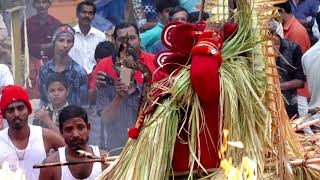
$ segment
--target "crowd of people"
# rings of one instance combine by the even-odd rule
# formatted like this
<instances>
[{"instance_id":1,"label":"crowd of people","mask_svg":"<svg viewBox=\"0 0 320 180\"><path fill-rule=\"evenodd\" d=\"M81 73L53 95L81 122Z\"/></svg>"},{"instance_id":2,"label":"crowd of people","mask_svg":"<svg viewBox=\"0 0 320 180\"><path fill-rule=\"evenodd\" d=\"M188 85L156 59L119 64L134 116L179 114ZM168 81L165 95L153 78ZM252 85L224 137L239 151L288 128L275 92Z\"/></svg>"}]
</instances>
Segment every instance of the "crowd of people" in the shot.
<instances>
[{"instance_id":1,"label":"crowd of people","mask_svg":"<svg viewBox=\"0 0 320 180\"><path fill-rule=\"evenodd\" d=\"M33 0L32 4L37 13L26 20L27 37L24 37L24 25L21 30L22 41L28 40L30 63L30 84L24 89L14 84L14 79L7 64L0 64L0 84L1 96L0 105L2 117L0 117L0 164L7 161L12 169L22 168L25 172L27 179L74 179L95 178L105 167L98 163L90 164L84 164L66 167L46 168L40 170L31 168L34 164L81 160L87 158L77 156L76 150L85 150L97 156L112 155L119 155L122 148L128 140L127 129L134 126L138 114L144 80L143 72L123 67L121 58L119 54L125 43L129 43L128 52L128 57L147 66L152 74L152 83L169 76L163 72L158 71L154 58L157 53L167 49L163 44L160 37L163 27L170 22L194 23L198 20L199 12L193 8L200 1L172 0L153 0L132 1L134 22L124 16L124 0L116 1L81 1L76 8L76 14L79 22L74 26L64 24L47 12L51 5L51 0ZM277 4L280 17L269 21L269 28L275 50L279 55L276 60L280 76L281 88L289 117L300 116L306 116L309 110L320 106L319 76L317 74L320 65L317 61L320 52L318 23L320 23L320 0L289 0L288 2ZM8 37L8 31L0 14L0 42ZM108 40L105 31L114 26L113 40ZM309 134L313 134L317 126L303 130ZM33 107L30 103L31 99L39 99L38 104ZM210 14L204 13L203 20L209 18ZM123 4L116 6L115 2ZM115 11L120 7L121 11Z\"/></svg>"}]
</instances>

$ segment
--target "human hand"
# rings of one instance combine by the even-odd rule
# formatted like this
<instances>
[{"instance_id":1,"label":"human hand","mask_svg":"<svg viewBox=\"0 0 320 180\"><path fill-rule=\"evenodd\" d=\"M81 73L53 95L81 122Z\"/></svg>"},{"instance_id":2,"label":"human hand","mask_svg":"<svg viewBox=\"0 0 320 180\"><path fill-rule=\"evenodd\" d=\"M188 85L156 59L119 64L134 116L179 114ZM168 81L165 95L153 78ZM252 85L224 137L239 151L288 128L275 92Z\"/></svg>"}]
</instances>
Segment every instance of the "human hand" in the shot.
<instances>
[{"instance_id":1,"label":"human hand","mask_svg":"<svg viewBox=\"0 0 320 180\"><path fill-rule=\"evenodd\" d=\"M113 86L113 78L108 76L107 74L101 71L100 70L97 74L96 79L95 77L96 85L99 89L99 87L103 87L107 85L108 84L112 84Z\"/></svg>"},{"instance_id":2,"label":"human hand","mask_svg":"<svg viewBox=\"0 0 320 180\"><path fill-rule=\"evenodd\" d=\"M117 96L122 98L123 97L124 97L128 94L129 86L127 86L123 81L122 83L121 79L118 80L114 82L114 83L116 90Z\"/></svg>"},{"instance_id":3,"label":"human hand","mask_svg":"<svg viewBox=\"0 0 320 180\"><path fill-rule=\"evenodd\" d=\"M45 123L51 120L50 119L50 118L47 110L43 107L41 107L41 109L36 112L35 115L36 118Z\"/></svg>"}]
</instances>

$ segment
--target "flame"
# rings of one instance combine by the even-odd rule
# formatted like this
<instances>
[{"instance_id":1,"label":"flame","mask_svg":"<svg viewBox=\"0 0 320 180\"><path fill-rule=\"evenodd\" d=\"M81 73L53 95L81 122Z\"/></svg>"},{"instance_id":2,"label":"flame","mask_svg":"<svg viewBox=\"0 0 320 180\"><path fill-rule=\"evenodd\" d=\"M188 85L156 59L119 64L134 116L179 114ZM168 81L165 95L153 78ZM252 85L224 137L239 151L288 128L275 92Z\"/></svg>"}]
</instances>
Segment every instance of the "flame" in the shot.
<instances>
[{"instance_id":1,"label":"flame","mask_svg":"<svg viewBox=\"0 0 320 180\"><path fill-rule=\"evenodd\" d=\"M9 164L8 162L4 162L1 167L0 171L0 175L1 179L6 180L26 180L26 178L22 170L18 167L16 171L14 172L15 171L11 171L10 167L9 169Z\"/></svg>"},{"instance_id":2,"label":"flame","mask_svg":"<svg viewBox=\"0 0 320 180\"><path fill-rule=\"evenodd\" d=\"M220 164L220 168L224 171L224 175L226 180L257 180L257 166L255 162L251 160L247 157L246 156L242 158L242 160L241 167L235 167L232 162L232 159L230 158L227 160L225 157L225 153L227 149L228 145L228 144L234 147L240 148L244 147L242 142L238 141L232 142L227 140L228 135L229 131L227 130L223 130L223 142L220 149L218 153L220 158L222 159Z\"/></svg>"}]
</instances>

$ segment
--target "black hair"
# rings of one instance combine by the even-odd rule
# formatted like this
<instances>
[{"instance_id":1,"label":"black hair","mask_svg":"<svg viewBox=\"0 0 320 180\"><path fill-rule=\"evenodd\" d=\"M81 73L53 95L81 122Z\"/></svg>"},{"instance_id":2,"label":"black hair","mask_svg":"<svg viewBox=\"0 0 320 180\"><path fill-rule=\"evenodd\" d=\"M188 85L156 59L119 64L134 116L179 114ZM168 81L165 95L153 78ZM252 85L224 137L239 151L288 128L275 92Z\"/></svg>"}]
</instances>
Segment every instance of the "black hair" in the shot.
<instances>
[{"instance_id":1,"label":"black hair","mask_svg":"<svg viewBox=\"0 0 320 180\"><path fill-rule=\"evenodd\" d=\"M121 23L115 27L113 35L114 40L116 40L117 36L117 31L121 29L127 28L131 26L134 27L134 28L136 32L138 37L139 37L139 30L137 25L132 23L122 22L124 23Z\"/></svg>"},{"instance_id":2,"label":"black hair","mask_svg":"<svg viewBox=\"0 0 320 180\"><path fill-rule=\"evenodd\" d=\"M59 129L62 134L63 130L63 124L67 121L73 118L82 118L86 124L87 125L89 125L87 113L82 107L74 105L68 105L67 107L63 108L59 115Z\"/></svg>"},{"instance_id":3,"label":"black hair","mask_svg":"<svg viewBox=\"0 0 320 180\"><path fill-rule=\"evenodd\" d=\"M96 61L99 59L106 58L104 57L112 56L116 51L115 47L113 43L109 41L105 41L101 42L97 45L95 50L94 57Z\"/></svg>"},{"instance_id":4,"label":"black hair","mask_svg":"<svg viewBox=\"0 0 320 180\"><path fill-rule=\"evenodd\" d=\"M319 31L320 31L320 12L318 12L315 17L316 21L317 22Z\"/></svg>"},{"instance_id":5,"label":"black hair","mask_svg":"<svg viewBox=\"0 0 320 180\"><path fill-rule=\"evenodd\" d=\"M69 87L69 86L66 80L62 75L58 73L53 73L55 74L49 74L47 78L46 84L46 88L48 91L48 88L51 84L55 82L60 82L67 90Z\"/></svg>"},{"instance_id":6,"label":"black hair","mask_svg":"<svg viewBox=\"0 0 320 180\"><path fill-rule=\"evenodd\" d=\"M196 12L191 12L188 16L188 22L193 23L197 22L199 18L199 14L200 12L198 11L194 11ZM208 19L209 18L209 14L210 13L204 12L201 20L205 20L204 21Z\"/></svg>"},{"instance_id":7,"label":"black hair","mask_svg":"<svg viewBox=\"0 0 320 180\"><path fill-rule=\"evenodd\" d=\"M287 14L290 14L292 12L290 3L289 2L288 0L287 2L275 4L274 6L276 7L283 8Z\"/></svg>"},{"instance_id":8,"label":"black hair","mask_svg":"<svg viewBox=\"0 0 320 180\"><path fill-rule=\"evenodd\" d=\"M184 8L180 6L175 6L174 8L170 9L169 14L169 20L172 21L172 16L177 13L182 12L183 12L183 11L187 13L187 19L189 15L189 14L187 10Z\"/></svg>"},{"instance_id":9,"label":"black hair","mask_svg":"<svg viewBox=\"0 0 320 180\"><path fill-rule=\"evenodd\" d=\"M171 8L179 5L179 1L177 0L156 0L156 11L159 13L161 13L164 9L169 8Z\"/></svg>"},{"instance_id":10,"label":"black hair","mask_svg":"<svg viewBox=\"0 0 320 180\"><path fill-rule=\"evenodd\" d=\"M76 9L77 16L79 14L82 9L82 6L85 5L93 7L93 14L97 13L96 12L96 6L93 2L85 0L85 1L80 2L77 6Z\"/></svg>"}]
</instances>

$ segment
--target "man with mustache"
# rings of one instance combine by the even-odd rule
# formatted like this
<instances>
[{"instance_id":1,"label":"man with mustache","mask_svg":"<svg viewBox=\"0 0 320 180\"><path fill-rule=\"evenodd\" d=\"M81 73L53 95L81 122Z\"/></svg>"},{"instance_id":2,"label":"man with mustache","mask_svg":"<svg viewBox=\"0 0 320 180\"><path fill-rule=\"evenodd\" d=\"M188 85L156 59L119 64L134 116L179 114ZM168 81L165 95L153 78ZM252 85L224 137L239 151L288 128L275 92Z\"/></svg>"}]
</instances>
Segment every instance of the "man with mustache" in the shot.
<instances>
[{"instance_id":1,"label":"man with mustache","mask_svg":"<svg viewBox=\"0 0 320 180\"><path fill-rule=\"evenodd\" d=\"M32 108L26 91L20 87L15 85L8 85L2 90L2 94L0 102L0 105L2 116L7 120L9 127L1 131L0 132L0 165L5 162L9 163L9 166L12 171L16 171L18 167L26 177L27 180L31 180L38 179L39 173L39 169L33 169L33 165L41 163L46 157L50 149L54 149L56 150L60 147L64 146L65 144L61 136L52 131L51 130L28 124L28 117L32 111Z\"/></svg>"},{"instance_id":2,"label":"man with mustache","mask_svg":"<svg viewBox=\"0 0 320 180\"><path fill-rule=\"evenodd\" d=\"M86 70L87 74L91 73L96 63L94 56L95 49L99 42L105 41L106 37L104 33L93 27L92 27L91 23L94 17L96 12L96 8L95 4L89 1L83 1L78 4L76 10L78 21L78 25L74 26L75 34L75 38L74 45L70 51L69 54L72 58Z\"/></svg>"},{"instance_id":3,"label":"man with mustache","mask_svg":"<svg viewBox=\"0 0 320 180\"><path fill-rule=\"evenodd\" d=\"M67 99L69 104L84 105L88 104L88 79L87 74L84 68L68 55L69 51L73 47L74 43L74 35L75 33L72 27L68 25L63 25L58 27L53 35L54 57L46 64L42 66L39 74L40 88L40 103L43 107L48 105L47 89L46 85L47 79L51 74L59 73L67 82L69 86L69 94Z\"/></svg>"},{"instance_id":4,"label":"man with mustache","mask_svg":"<svg viewBox=\"0 0 320 180\"><path fill-rule=\"evenodd\" d=\"M93 132L97 133L97 137L101 137L100 142L100 146L110 150L121 147L124 145L127 140L127 128L133 126L137 116L141 94L141 87L143 83L143 76L141 72L128 69L127 70L130 75L129 79L129 83L125 83L125 79L119 75L122 68L118 57L114 57L110 56L99 61L93 73L93 77L94 81L90 83L90 89L97 89L97 110L101 112L102 120L105 125L97 127ZM123 23L115 27L114 36L116 49L119 50L122 45L127 41L128 45L128 57L136 61L139 61L147 66L152 73L156 71L153 59L154 59L154 55L146 53L140 49L140 43L138 27L135 24ZM164 74L156 73L153 79L161 79ZM120 151L114 151L112 153L119 155Z\"/></svg>"},{"instance_id":5,"label":"man with mustache","mask_svg":"<svg viewBox=\"0 0 320 180\"><path fill-rule=\"evenodd\" d=\"M86 111L82 108L78 106L71 105L64 108L61 112L59 116L59 128L62 135L67 145L67 146L61 148L56 152L45 159L42 163L51 163L58 162L75 161L88 160L88 157L82 157L78 155L77 150L81 150L89 152L99 157L108 155L105 151L101 151L97 146L92 146L88 144L90 125ZM93 179L100 174L105 167L102 163L84 163L82 164L74 165L57 167L47 168L42 168L40 171L40 175L39 180L48 180L46 179L55 180L84 179L88 180Z\"/></svg>"}]
</instances>

